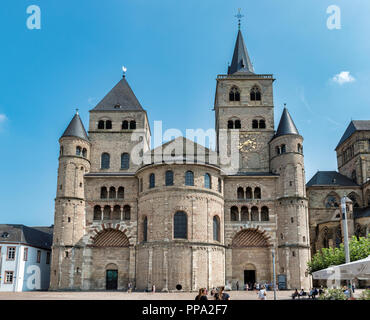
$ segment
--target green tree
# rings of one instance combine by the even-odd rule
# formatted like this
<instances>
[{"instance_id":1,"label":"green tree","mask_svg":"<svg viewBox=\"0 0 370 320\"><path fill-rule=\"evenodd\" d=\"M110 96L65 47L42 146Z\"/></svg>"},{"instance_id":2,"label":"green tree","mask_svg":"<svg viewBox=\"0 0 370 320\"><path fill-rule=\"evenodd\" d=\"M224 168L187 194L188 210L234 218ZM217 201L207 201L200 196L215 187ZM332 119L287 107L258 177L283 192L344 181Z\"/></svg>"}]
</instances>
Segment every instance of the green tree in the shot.
<instances>
[{"instance_id":1,"label":"green tree","mask_svg":"<svg viewBox=\"0 0 370 320\"><path fill-rule=\"evenodd\" d=\"M326 268L333 265L345 264L345 258L344 245L341 243L339 248L324 248L317 252L308 263L308 272L311 274L316 271ZM370 237L360 237L358 240L356 236L354 236L349 240L350 260L353 261L364 259L370 255Z\"/></svg>"}]
</instances>

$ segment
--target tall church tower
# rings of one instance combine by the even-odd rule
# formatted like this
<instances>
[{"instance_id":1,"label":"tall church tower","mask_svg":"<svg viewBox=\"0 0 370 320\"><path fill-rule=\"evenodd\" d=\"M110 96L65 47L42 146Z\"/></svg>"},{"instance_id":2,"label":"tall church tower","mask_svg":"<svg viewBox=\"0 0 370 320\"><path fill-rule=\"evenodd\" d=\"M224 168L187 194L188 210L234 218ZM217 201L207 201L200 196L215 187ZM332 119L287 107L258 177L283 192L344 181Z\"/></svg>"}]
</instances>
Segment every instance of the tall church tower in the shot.
<instances>
[{"instance_id":1,"label":"tall church tower","mask_svg":"<svg viewBox=\"0 0 370 320\"><path fill-rule=\"evenodd\" d=\"M50 289L56 289L62 287L68 287L69 283L62 283L66 276L70 271L70 260L72 252L72 247L83 237L85 230L85 196L84 191L85 187L84 174L90 171L90 142L78 113L76 113L65 131L59 140L60 150L57 184L57 192L55 202L54 233L53 236L51 278Z\"/></svg>"},{"instance_id":2,"label":"tall church tower","mask_svg":"<svg viewBox=\"0 0 370 320\"><path fill-rule=\"evenodd\" d=\"M277 216L278 259L280 268L277 273L286 274L288 287L292 289L297 288L310 288L310 278L307 273L307 263L310 258L309 223L308 218L308 200L306 196L305 181L305 175L303 151L303 138L299 133L287 109L285 107L277 131L270 143L271 165L272 172L279 175L277 186L276 204Z\"/></svg>"},{"instance_id":3,"label":"tall church tower","mask_svg":"<svg viewBox=\"0 0 370 320\"><path fill-rule=\"evenodd\" d=\"M239 30L237 36L232 62L226 75L218 75L217 80L215 103L215 109L217 140L217 149L220 153L220 146L224 145L222 140L225 135L229 135L235 129L239 130L239 172L269 172L269 152L268 143L274 134L273 76L269 74L255 74L241 31ZM231 151L228 149L229 156Z\"/></svg>"}]
</instances>

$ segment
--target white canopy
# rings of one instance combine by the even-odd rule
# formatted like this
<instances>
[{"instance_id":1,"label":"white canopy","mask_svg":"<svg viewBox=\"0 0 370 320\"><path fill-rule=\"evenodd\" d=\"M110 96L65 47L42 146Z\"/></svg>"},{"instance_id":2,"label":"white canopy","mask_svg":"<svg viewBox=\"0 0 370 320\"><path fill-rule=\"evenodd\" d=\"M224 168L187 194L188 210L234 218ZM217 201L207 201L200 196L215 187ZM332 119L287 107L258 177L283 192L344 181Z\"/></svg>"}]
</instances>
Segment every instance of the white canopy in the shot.
<instances>
[{"instance_id":1,"label":"white canopy","mask_svg":"<svg viewBox=\"0 0 370 320\"><path fill-rule=\"evenodd\" d=\"M340 265L328 267L328 268L313 272L313 279L332 280L351 280L355 278L362 280L370 279L370 255L367 258Z\"/></svg>"}]
</instances>

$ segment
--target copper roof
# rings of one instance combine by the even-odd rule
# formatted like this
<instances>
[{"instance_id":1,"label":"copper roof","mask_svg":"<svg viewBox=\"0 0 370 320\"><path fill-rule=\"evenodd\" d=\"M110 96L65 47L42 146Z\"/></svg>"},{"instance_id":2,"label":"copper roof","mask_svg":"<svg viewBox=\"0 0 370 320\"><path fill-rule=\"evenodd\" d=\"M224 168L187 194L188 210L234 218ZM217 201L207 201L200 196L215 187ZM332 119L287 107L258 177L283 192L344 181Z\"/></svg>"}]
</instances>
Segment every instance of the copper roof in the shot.
<instances>
[{"instance_id":1,"label":"copper roof","mask_svg":"<svg viewBox=\"0 0 370 320\"><path fill-rule=\"evenodd\" d=\"M241 231L237 233L232 242L232 247L236 248L251 247L269 247L270 245L268 241L268 236L263 232L257 229L247 229Z\"/></svg>"},{"instance_id":2,"label":"copper roof","mask_svg":"<svg viewBox=\"0 0 370 320\"><path fill-rule=\"evenodd\" d=\"M125 234L121 231L113 229L105 229L97 234L93 239L93 246L96 247L128 247L129 245L129 240Z\"/></svg>"}]
</instances>

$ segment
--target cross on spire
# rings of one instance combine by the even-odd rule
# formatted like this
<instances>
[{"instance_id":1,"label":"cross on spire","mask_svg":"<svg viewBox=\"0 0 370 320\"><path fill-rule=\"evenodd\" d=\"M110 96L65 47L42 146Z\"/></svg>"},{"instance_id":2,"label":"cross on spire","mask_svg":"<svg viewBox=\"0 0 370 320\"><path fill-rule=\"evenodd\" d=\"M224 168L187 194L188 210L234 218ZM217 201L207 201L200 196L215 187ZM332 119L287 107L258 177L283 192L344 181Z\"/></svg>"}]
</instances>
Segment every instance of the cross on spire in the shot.
<instances>
[{"instance_id":1,"label":"cross on spire","mask_svg":"<svg viewBox=\"0 0 370 320\"><path fill-rule=\"evenodd\" d=\"M238 12L238 14L234 16L238 19L238 28L240 31L240 25L241 25L240 21L241 23L241 18L242 18L245 16L241 14L241 10L239 7Z\"/></svg>"}]
</instances>

